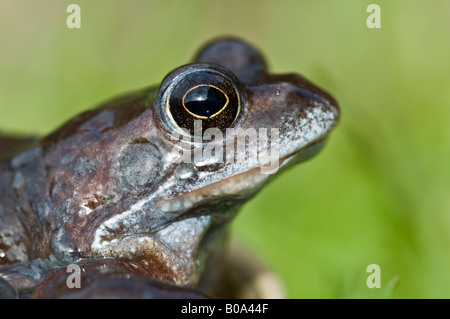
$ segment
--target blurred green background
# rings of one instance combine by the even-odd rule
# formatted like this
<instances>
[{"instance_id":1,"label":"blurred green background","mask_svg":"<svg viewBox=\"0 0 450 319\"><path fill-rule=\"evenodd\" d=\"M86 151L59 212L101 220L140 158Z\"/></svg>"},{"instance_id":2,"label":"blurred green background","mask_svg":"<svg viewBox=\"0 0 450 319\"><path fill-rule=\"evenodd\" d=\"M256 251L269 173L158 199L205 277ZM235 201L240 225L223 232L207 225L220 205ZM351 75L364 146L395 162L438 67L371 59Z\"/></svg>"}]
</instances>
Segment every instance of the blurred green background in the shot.
<instances>
[{"instance_id":1,"label":"blurred green background","mask_svg":"<svg viewBox=\"0 0 450 319\"><path fill-rule=\"evenodd\" d=\"M311 161L289 170L269 185L245 207L233 224L233 233L260 255L283 278L290 298L450 298L450 64L450 1L379 0L313 1L217 1L74 0L70 1L42 0L0 0L0 129L11 132L48 133L76 114L120 93L158 83L172 69L189 61L198 47L216 35L232 34L246 39L262 49L273 72L299 72L334 95L342 107L342 119L323 152ZM82 29L68 29L66 7L73 2L81 6ZM381 29L368 29L366 7L373 1L381 6ZM373 262L381 266L381 289L368 289L366 267Z\"/></svg>"}]
</instances>

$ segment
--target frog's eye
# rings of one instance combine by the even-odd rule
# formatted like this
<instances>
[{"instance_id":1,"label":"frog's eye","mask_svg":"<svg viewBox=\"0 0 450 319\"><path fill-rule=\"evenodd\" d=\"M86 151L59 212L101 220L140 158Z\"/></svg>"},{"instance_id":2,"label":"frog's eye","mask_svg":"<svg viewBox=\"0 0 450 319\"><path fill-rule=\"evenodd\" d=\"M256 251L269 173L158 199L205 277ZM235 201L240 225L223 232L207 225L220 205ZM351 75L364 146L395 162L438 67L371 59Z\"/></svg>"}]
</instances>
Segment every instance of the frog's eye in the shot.
<instances>
[{"instance_id":1,"label":"frog's eye","mask_svg":"<svg viewBox=\"0 0 450 319\"><path fill-rule=\"evenodd\" d=\"M207 129L213 127L217 128L223 131L234 124L240 112L241 99L238 88L237 80L230 72L220 67L203 64L193 64L178 69L173 72L175 75L169 75L163 82L170 80L170 84L164 89L164 93L162 98L163 104L163 112L166 117L172 124L183 129L187 129L192 135L199 129L201 123L201 133Z\"/></svg>"}]
</instances>

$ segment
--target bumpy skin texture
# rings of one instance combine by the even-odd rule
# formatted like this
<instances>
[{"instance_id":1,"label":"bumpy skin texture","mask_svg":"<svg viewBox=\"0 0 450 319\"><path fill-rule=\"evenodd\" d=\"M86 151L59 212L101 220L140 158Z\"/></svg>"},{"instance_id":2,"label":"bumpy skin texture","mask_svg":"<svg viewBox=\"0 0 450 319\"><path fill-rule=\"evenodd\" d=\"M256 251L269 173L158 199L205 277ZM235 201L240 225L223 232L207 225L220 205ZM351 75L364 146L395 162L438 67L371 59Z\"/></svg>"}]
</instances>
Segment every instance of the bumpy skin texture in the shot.
<instances>
[{"instance_id":1,"label":"bumpy skin texture","mask_svg":"<svg viewBox=\"0 0 450 319\"><path fill-rule=\"evenodd\" d=\"M0 279L0 296L9 297L59 298L124 297L139 298L204 297L195 290L201 285L206 293L214 283L206 283L215 271L220 271L217 261L221 256L229 222L245 202L253 196L275 175L260 174L260 163L251 160L219 163L177 163L173 152L175 144L173 123L167 123L163 99L165 91L178 72L220 66L232 73L242 98L240 113L233 126L237 128L279 128L279 161L282 169L293 163L304 161L318 152L339 118L338 104L332 97L297 74L274 75L267 72L266 64L260 53L246 43L236 39L220 39L206 45L195 57L195 63L181 67L163 80L159 88L153 87L120 97L76 117L48 136L36 141L0 137ZM82 267L82 289L70 290L65 284L67 276L66 266L74 262ZM188 149L194 144L189 139L181 146Z\"/></svg>"}]
</instances>

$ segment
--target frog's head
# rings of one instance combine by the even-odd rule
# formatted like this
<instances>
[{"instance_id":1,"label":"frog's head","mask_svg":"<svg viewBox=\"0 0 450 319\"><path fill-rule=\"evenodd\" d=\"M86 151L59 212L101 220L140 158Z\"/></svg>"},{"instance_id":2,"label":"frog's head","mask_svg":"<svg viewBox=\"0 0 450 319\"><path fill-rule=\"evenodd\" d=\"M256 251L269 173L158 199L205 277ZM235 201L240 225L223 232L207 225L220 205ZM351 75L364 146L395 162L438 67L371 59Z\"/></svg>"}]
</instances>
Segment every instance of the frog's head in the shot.
<instances>
[{"instance_id":1,"label":"frog's head","mask_svg":"<svg viewBox=\"0 0 450 319\"><path fill-rule=\"evenodd\" d=\"M104 156L111 163L101 175L108 182L97 188L107 195L96 200L108 202L109 194L115 199L104 205L102 214L87 212L100 217L84 223L90 229L89 246L82 255L89 257L115 257L129 259L135 267L151 268L154 276L183 285L196 285L202 272L204 263L218 249L225 234L226 226L243 203L257 193L268 180L290 164L306 160L318 152L338 120L339 110L335 99L298 74L272 74L267 71L266 63L260 53L245 42L234 39L223 39L210 43L197 54L193 63L177 68L166 76L155 93L148 93L145 99L132 102L136 105L145 105L145 110L139 112L107 142L114 146L98 146L115 156Z\"/></svg>"}]
</instances>

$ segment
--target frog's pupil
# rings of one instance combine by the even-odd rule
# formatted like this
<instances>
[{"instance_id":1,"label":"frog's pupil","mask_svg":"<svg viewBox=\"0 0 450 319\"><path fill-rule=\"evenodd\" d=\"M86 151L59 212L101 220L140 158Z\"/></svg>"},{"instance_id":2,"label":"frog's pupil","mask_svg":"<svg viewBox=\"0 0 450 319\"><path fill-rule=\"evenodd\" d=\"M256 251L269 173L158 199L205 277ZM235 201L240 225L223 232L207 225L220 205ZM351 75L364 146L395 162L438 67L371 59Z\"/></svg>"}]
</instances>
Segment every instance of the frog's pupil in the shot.
<instances>
[{"instance_id":1,"label":"frog's pupil","mask_svg":"<svg viewBox=\"0 0 450 319\"><path fill-rule=\"evenodd\" d=\"M194 114L198 116L208 117L212 116L221 110L225 105L227 101L226 97L224 93L214 87L204 85L206 86L200 86L192 90L185 96L184 100L184 104L187 110Z\"/></svg>"}]
</instances>

